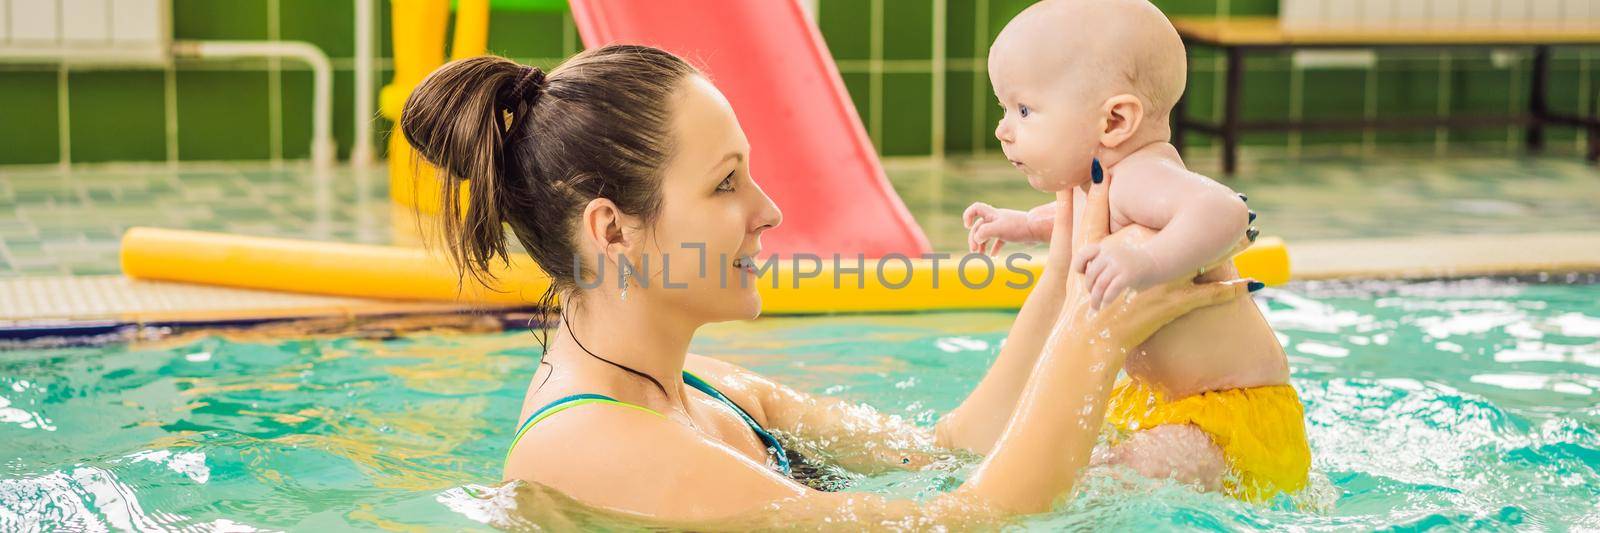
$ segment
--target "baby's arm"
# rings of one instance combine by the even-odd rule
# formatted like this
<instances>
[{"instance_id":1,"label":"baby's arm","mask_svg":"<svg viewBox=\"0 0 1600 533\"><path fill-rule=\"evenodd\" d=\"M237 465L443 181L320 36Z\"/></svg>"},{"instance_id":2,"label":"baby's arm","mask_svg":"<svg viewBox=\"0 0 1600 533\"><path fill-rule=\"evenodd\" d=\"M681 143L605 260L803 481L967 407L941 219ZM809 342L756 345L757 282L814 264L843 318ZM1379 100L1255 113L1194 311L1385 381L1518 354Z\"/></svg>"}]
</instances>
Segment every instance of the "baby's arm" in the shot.
<instances>
[{"instance_id":1,"label":"baby's arm","mask_svg":"<svg viewBox=\"0 0 1600 533\"><path fill-rule=\"evenodd\" d=\"M1140 245L1105 248L1086 246L1073 261L1074 269L1081 269L1090 288L1092 301L1103 302L1120 294L1123 289L1140 289L1182 276L1196 276L1201 268L1216 261L1231 250L1250 223L1249 210L1240 197L1230 189L1208 178L1163 162L1141 162L1117 170L1109 193L1112 211L1131 223L1157 230L1155 235Z\"/></svg>"},{"instance_id":2,"label":"baby's arm","mask_svg":"<svg viewBox=\"0 0 1600 533\"><path fill-rule=\"evenodd\" d=\"M1056 202L1049 202L1024 212L1010 209L998 209L981 202L971 204L963 214L964 224L969 230L969 251L977 253L996 254L1006 242L1034 244L1048 242L1056 216Z\"/></svg>"}]
</instances>

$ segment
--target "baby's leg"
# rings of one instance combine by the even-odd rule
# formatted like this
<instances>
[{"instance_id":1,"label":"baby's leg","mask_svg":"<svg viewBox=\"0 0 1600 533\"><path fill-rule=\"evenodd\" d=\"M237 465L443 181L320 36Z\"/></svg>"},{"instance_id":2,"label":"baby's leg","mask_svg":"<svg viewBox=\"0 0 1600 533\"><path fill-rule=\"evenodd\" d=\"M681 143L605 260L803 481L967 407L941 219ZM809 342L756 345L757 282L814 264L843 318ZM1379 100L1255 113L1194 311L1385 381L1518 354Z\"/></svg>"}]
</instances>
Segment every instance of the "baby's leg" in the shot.
<instances>
[{"instance_id":1,"label":"baby's leg","mask_svg":"<svg viewBox=\"0 0 1600 533\"><path fill-rule=\"evenodd\" d=\"M1145 477L1156 479L1166 479L1212 491L1220 490L1228 467L1223 452L1207 434L1191 424L1163 425L1135 432L1129 438L1108 450L1096 459L1097 463L1124 466Z\"/></svg>"}]
</instances>

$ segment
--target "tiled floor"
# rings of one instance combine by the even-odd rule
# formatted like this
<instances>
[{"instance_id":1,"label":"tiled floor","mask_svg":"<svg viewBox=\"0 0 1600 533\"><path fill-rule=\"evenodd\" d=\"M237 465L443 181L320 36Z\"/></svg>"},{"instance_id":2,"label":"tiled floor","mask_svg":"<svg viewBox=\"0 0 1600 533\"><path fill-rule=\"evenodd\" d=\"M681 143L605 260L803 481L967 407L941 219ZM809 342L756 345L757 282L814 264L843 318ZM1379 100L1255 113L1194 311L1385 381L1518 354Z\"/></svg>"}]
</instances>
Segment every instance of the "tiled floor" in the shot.
<instances>
[{"instance_id":1,"label":"tiled floor","mask_svg":"<svg viewBox=\"0 0 1600 533\"><path fill-rule=\"evenodd\" d=\"M105 274L118 274L118 241L126 227L143 225L351 242L389 243L410 228L392 229L386 173L382 167L361 171L341 167L327 176L327 188L318 188L319 178L302 164L273 169L263 164L116 165L76 168L69 172L52 169L0 168L0 277ZM1550 156L1537 158L1432 157L1253 161L1242 175L1225 182L1249 195L1265 232L1295 243L1327 239L1444 234L1600 231L1600 170L1574 157ZM897 161L887 164L893 183L938 250L959 250L965 244L959 213L971 202L981 200L1003 207L1027 208L1047 200L1008 168L991 161L961 160L937 166L924 161ZM1194 168L1205 172L1212 164L1197 158Z\"/></svg>"},{"instance_id":2,"label":"tiled floor","mask_svg":"<svg viewBox=\"0 0 1600 533\"><path fill-rule=\"evenodd\" d=\"M360 172L344 167L327 174L327 188L318 188L319 177L303 164L274 169L262 164L216 164L183 165L174 169L163 165L120 165L80 168L71 171L0 168L0 277L56 275L118 274L119 237L128 227L141 225L350 242L384 243L392 241L386 175L381 168Z\"/></svg>"}]
</instances>

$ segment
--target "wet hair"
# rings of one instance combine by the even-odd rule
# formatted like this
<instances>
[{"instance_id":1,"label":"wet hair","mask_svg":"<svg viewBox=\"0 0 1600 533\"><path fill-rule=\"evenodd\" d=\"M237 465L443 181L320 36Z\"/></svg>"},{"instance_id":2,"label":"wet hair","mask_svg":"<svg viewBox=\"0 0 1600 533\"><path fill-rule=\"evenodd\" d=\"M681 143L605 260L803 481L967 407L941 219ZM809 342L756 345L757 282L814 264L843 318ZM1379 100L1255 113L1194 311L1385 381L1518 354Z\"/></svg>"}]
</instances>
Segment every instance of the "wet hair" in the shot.
<instances>
[{"instance_id":1,"label":"wet hair","mask_svg":"<svg viewBox=\"0 0 1600 533\"><path fill-rule=\"evenodd\" d=\"M562 302L575 303L576 281L591 274L581 261L575 235L583 208L595 198L607 198L621 211L653 224L661 203L661 171L672 154L669 100L697 70L674 54L646 46L612 45L576 54L546 75L537 69L494 55L455 60L434 71L415 88L403 107L399 128L418 156L439 170L441 204L439 234L463 282L469 276L490 287L495 282L488 266L495 260L508 261L505 227L509 227L520 244L548 275L551 285L538 303L547 310L559 295ZM464 206L459 189L464 179L468 191ZM547 337L539 341L548 350Z\"/></svg>"},{"instance_id":2,"label":"wet hair","mask_svg":"<svg viewBox=\"0 0 1600 533\"><path fill-rule=\"evenodd\" d=\"M400 124L404 136L422 158L453 179L441 179L441 233L452 260L462 274L484 282L493 282L489 262L507 259L505 225L551 279L552 289L565 297L575 288L574 258L576 222L586 204L597 197L611 200L621 211L651 221L660 208L660 172L671 153L669 99L696 69L672 54L651 47L621 45L589 50L572 57L548 74L501 57L484 56L452 61L432 73L418 85L406 102ZM469 194L463 207L458 180L465 180Z\"/></svg>"}]
</instances>

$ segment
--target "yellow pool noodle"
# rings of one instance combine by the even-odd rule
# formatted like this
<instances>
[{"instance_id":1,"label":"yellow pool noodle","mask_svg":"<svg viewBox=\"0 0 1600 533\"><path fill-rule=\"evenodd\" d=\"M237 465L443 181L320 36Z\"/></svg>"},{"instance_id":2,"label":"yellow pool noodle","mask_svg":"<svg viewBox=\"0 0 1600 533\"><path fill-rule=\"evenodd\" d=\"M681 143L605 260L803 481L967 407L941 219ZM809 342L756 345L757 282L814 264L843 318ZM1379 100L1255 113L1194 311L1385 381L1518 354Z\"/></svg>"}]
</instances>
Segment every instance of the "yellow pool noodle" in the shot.
<instances>
[{"instance_id":1,"label":"yellow pool noodle","mask_svg":"<svg viewBox=\"0 0 1600 533\"><path fill-rule=\"evenodd\" d=\"M495 264L496 291L469 280L458 284L458 276L443 257L426 249L258 237L194 231L140 227L127 230L121 244L121 268L128 277L324 295L497 304L533 304L548 286L548 279L525 254L514 254L510 266ZM786 256L772 264L775 268L753 281L763 296L763 314L800 314L854 312L909 312L939 310L1005 310L1019 308L1042 267L1042 260L1020 260L1008 265L1002 257L993 261L993 278L984 283L989 271L982 260L967 259L963 273L960 254L936 261L928 259L866 258L859 274L848 271L858 265L856 256L841 257L836 272L831 255L816 262ZM1276 286L1290 280L1287 249L1281 239L1264 237L1234 260L1242 275Z\"/></svg>"}]
</instances>

